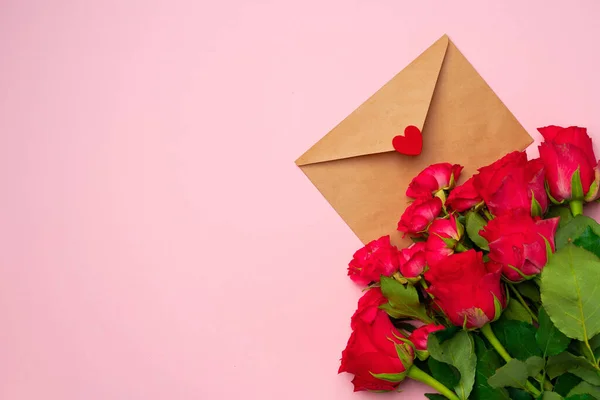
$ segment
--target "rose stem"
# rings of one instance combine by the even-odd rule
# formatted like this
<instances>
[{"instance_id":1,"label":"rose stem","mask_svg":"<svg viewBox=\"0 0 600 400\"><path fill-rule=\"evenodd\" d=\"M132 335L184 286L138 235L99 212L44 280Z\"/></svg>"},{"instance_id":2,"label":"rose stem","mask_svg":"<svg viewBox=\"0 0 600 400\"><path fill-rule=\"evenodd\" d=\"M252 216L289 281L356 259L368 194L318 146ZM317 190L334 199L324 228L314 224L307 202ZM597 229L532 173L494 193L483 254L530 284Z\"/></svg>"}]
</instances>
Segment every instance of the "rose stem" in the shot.
<instances>
[{"instance_id":1,"label":"rose stem","mask_svg":"<svg viewBox=\"0 0 600 400\"><path fill-rule=\"evenodd\" d=\"M409 369L407 376L415 380L425 384L431 387L436 390L447 398L451 400L460 400L458 396L453 392L441 383L425 372L414 365Z\"/></svg>"},{"instance_id":2,"label":"rose stem","mask_svg":"<svg viewBox=\"0 0 600 400\"><path fill-rule=\"evenodd\" d=\"M526 302L518 291L514 286L513 284L508 284L509 287L519 301L527 311L535 322L539 322L537 317L530 308L527 304Z\"/></svg>"},{"instance_id":3,"label":"rose stem","mask_svg":"<svg viewBox=\"0 0 600 400\"><path fill-rule=\"evenodd\" d=\"M469 250L469 249L462 244L461 243L457 243L455 249L458 252L465 252Z\"/></svg>"},{"instance_id":4,"label":"rose stem","mask_svg":"<svg viewBox=\"0 0 600 400\"><path fill-rule=\"evenodd\" d=\"M569 203L570 208L572 213L574 217L583 213L583 202L580 200L571 200Z\"/></svg>"},{"instance_id":5,"label":"rose stem","mask_svg":"<svg viewBox=\"0 0 600 400\"><path fill-rule=\"evenodd\" d=\"M512 358L508 353L492 331L490 324L487 324L480 328L481 332L486 338L502 358L508 363ZM527 390L537 398L541 393L538 389L533 386L528 380L525 386L526 390Z\"/></svg>"}]
</instances>

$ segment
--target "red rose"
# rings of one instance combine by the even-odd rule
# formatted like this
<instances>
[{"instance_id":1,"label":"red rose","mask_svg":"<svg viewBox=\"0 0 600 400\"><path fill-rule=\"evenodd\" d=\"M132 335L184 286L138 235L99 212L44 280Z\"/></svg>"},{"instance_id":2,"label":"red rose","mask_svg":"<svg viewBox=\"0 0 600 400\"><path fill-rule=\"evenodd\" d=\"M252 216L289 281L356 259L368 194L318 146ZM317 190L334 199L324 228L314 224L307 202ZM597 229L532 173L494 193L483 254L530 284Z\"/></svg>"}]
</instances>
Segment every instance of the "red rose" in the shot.
<instances>
[{"instance_id":1,"label":"red rose","mask_svg":"<svg viewBox=\"0 0 600 400\"><path fill-rule=\"evenodd\" d=\"M422 274L426 266L425 249L425 242L420 242L414 244L411 246L400 251L399 259L400 265L399 269L402 276L409 278L416 278Z\"/></svg>"},{"instance_id":2,"label":"red rose","mask_svg":"<svg viewBox=\"0 0 600 400\"><path fill-rule=\"evenodd\" d=\"M384 236L376 240L370 242L362 248L356 251L348 267L348 274L353 281L359 284L366 285L372 282L378 282L381 275L390 276L397 272L399 267L398 252L397 248L390 244L390 236Z\"/></svg>"},{"instance_id":3,"label":"red rose","mask_svg":"<svg viewBox=\"0 0 600 400\"><path fill-rule=\"evenodd\" d=\"M447 207L457 212L463 212L475 206L483 201L483 200L474 186L474 177L470 177L466 182L452 190L449 195L446 202Z\"/></svg>"},{"instance_id":4,"label":"red rose","mask_svg":"<svg viewBox=\"0 0 600 400\"><path fill-rule=\"evenodd\" d=\"M434 323L431 324L423 325L412 332L408 339L410 341L414 344L417 350L427 350L427 342L429 334L433 332L445 329L445 327L441 325L437 325Z\"/></svg>"},{"instance_id":5,"label":"red rose","mask_svg":"<svg viewBox=\"0 0 600 400\"><path fill-rule=\"evenodd\" d=\"M598 189L600 182L600 165L594 153L591 139L587 133L586 128L574 127L563 128L556 126L549 126L537 129L546 140L539 146L540 156L546 168L546 176L550 194L558 203L564 200L591 201L599 197ZM573 193L572 182L573 175L578 169L584 194Z\"/></svg>"},{"instance_id":6,"label":"red rose","mask_svg":"<svg viewBox=\"0 0 600 400\"><path fill-rule=\"evenodd\" d=\"M426 243L426 256L427 264L431 266L437 263L442 259L454 253L455 247L460 239L463 231L462 226L458 223L452 214L449 219L436 219L430 226L428 230L429 236Z\"/></svg>"},{"instance_id":7,"label":"red rose","mask_svg":"<svg viewBox=\"0 0 600 400\"><path fill-rule=\"evenodd\" d=\"M359 300L357 309L352 317L351 324L353 331L359 323L372 324L376 316L380 306L384 304L388 301L383 295L380 288L374 288L367 290Z\"/></svg>"},{"instance_id":8,"label":"red rose","mask_svg":"<svg viewBox=\"0 0 600 400\"><path fill-rule=\"evenodd\" d=\"M398 230L409 234L417 235L426 230L428 226L440 213L442 209L442 203L441 199L437 197L431 198L421 198L416 200L406 209L398 223Z\"/></svg>"},{"instance_id":9,"label":"red rose","mask_svg":"<svg viewBox=\"0 0 600 400\"><path fill-rule=\"evenodd\" d=\"M425 278L430 284L428 292L435 297L436 305L443 310L452 323L457 326L464 326L468 329L479 328L498 317L496 310L495 297L503 308L506 303L505 294L501 284L501 270L493 265L483 263L483 254L472 249L468 251L451 255L443 259L425 273Z\"/></svg>"},{"instance_id":10,"label":"red rose","mask_svg":"<svg viewBox=\"0 0 600 400\"><path fill-rule=\"evenodd\" d=\"M553 251L555 247L554 240L559 218L554 218L536 221L526 213L509 213L491 220L479 234L488 241L490 250L489 256L490 260L502 266L502 272L506 279L513 282L520 282L541 272L547 262L546 244L544 238L550 243Z\"/></svg>"},{"instance_id":11,"label":"red rose","mask_svg":"<svg viewBox=\"0 0 600 400\"><path fill-rule=\"evenodd\" d=\"M474 178L474 186L481 195L493 215L501 215L512 210L522 209L531 214L533 197L542 209L537 212L545 213L548 207L548 200L545 189L545 183L544 164L539 160L527 161L527 155L523 152L514 151L490 165L479 169L479 173Z\"/></svg>"},{"instance_id":12,"label":"red rose","mask_svg":"<svg viewBox=\"0 0 600 400\"><path fill-rule=\"evenodd\" d=\"M410 183L406 193L407 196L415 199L423 197L430 197L437 192L443 189L448 189L452 188L459 177L463 167L459 165L454 165L447 163L432 164L417 175Z\"/></svg>"},{"instance_id":13,"label":"red rose","mask_svg":"<svg viewBox=\"0 0 600 400\"><path fill-rule=\"evenodd\" d=\"M341 364L338 373L347 372L355 375L352 381L355 391L365 390L378 391L383 390L387 391L395 389L404 377L404 372L411 366L414 355L411 347L403 343L399 338L405 338L392 324L386 312L378 309L377 302L372 300L377 297L370 289L363 297L369 296L374 298L359 301L359 309L355 315L361 315L353 319L353 330L346 348L342 353ZM394 382L376 378L372 374L398 374ZM399 356L399 349L405 356L404 365ZM361 302L363 303L361 311Z\"/></svg>"}]
</instances>

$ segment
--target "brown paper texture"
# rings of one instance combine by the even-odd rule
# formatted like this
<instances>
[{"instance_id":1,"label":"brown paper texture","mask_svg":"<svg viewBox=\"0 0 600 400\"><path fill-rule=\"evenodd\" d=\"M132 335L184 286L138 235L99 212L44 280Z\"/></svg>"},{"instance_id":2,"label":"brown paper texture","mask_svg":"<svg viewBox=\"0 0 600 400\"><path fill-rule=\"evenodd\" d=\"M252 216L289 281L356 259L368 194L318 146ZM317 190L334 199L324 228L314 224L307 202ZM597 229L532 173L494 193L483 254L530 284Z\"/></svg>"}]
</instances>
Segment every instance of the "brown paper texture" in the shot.
<instances>
[{"instance_id":1,"label":"brown paper texture","mask_svg":"<svg viewBox=\"0 0 600 400\"><path fill-rule=\"evenodd\" d=\"M443 36L353 112L295 162L364 244L389 233L394 244L402 247L411 243L396 230L398 220L411 200L404 195L410 182L420 171L432 164L442 162L456 163L465 166L460 183L475 173L477 169L493 162L508 152L525 149L533 140L521 125L447 36ZM415 125L421 129L423 136L423 152L415 157L401 155L393 150L392 137L402 134L407 125Z\"/></svg>"}]
</instances>

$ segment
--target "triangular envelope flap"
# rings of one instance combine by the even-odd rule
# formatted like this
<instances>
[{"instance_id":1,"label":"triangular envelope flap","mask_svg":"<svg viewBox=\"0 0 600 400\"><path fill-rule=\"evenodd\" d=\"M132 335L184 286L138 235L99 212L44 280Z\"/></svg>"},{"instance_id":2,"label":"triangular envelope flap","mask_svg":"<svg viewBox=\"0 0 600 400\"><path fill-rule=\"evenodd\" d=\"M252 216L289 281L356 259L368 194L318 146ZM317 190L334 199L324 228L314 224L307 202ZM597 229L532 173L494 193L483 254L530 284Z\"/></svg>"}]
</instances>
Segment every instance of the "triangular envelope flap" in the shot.
<instances>
[{"instance_id":1,"label":"triangular envelope flap","mask_svg":"<svg viewBox=\"0 0 600 400\"><path fill-rule=\"evenodd\" d=\"M405 194L408 185L413 177L429 165L442 162L456 163L465 166L459 182L463 182L481 167L490 164L508 152L525 149L532 141L531 137L458 49L451 41L447 47L444 63L440 73L423 130L424 144L422 154L416 157L408 157L392 152L343 159L333 162L315 163L303 166L302 170L364 244L383 235L391 235L394 243L399 246L406 246L411 243L396 230L397 223L410 201Z\"/></svg>"},{"instance_id":2,"label":"triangular envelope flap","mask_svg":"<svg viewBox=\"0 0 600 400\"><path fill-rule=\"evenodd\" d=\"M425 121L449 41L448 36L443 36L354 111L296 161L297 166L395 150L392 145L393 137L403 133L404 128L409 125L414 125L422 129Z\"/></svg>"}]
</instances>

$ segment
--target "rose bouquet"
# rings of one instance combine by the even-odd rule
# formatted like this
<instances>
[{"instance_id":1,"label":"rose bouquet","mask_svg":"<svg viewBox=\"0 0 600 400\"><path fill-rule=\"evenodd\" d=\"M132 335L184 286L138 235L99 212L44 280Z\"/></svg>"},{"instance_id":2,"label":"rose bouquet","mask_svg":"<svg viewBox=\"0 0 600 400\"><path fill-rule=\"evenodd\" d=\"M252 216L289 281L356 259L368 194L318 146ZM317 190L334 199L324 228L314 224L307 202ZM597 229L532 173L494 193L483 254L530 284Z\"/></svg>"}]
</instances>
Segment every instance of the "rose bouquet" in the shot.
<instances>
[{"instance_id":1,"label":"rose bouquet","mask_svg":"<svg viewBox=\"0 0 600 400\"><path fill-rule=\"evenodd\" d=\"M414 178L407 189L407 196L415 199L398 221L398 230L411 237L414 243L409 248L397 249L386 235L356 251L348 269L349 278L366 288L351 321L352 334L342 355L339 371L353 374L354 391L396 391L403 380L410 378L428 384L440 394L426 394L429 399L600 399L600 224L582 214L584 205L599 199L600 166L585 128L548 126L539 129L545 140L539 147L541 158L529 160L524 152L514 152L479 170L477 174L458 186L462 166L445 163L431 165Z\"/></svg>"}]
</instances>

